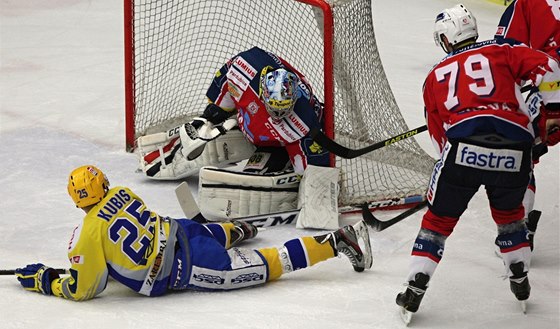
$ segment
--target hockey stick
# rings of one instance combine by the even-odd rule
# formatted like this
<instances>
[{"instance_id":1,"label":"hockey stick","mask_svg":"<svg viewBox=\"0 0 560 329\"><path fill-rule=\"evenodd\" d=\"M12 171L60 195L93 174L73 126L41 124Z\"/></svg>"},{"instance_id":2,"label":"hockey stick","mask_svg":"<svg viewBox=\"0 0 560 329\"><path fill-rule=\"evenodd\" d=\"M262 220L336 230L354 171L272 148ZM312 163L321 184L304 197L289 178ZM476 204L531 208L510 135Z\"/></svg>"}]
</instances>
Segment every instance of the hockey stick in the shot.
<instances>
[{"instance_id":1,"label":"hockey stick","mask_svg":"<svg viewBox=\"0 0 560 329\"><path fill-rule=\"evenodd\" d=\"M404 139L407 139L427 130L427 126L425 125L408 131L387 139L359 149L351 149L341 145L328 137L318 128L313 128L310 133L311 137L319 144L324 147L330 152L345 159L352 159L381 148L395 143Z\"/></svg>"},{"instance_id":2,"label":"hockey stick","mask_svg":"<svg viewBox=\"0 0 560 329\"><path fill-rule=\"evenodd\" d=\"M15 271L17 270L11 269L7 269L5 270L0 270L0 275L15 275ZM59 274L68 274L68 269L58 268L53 269Z\"/></svg>"},{"instance_id":3,"label":"hockey stick","mask_svg":"<svg viewBox=\"0 0 560 329\"><path fill-rule=\"evenodd\" d=\"M301 210L297 209L295 210L258 215L234 218L228 219L231 221L242 221L250 223L258 227L267 227L280 225L295 224L300 211ZM197 204L186 182L183 182L176 187L175 191L177 199L186 217L201 223L212 223L212 222L203 217Z\"/></svg>"},{"instance_id":4,"label":"hockey stick","mask_svg":"<svg viewBox=\"0 0 560 329\"><path fill-rule=\"evenodd\" d=\"M368 153L386 146L388 146L400 141L414 136L427 130L427 124L416 128L387 139L359 149L351 149L339 144L324 134L320 129L316 128L311 129L310 134L312 139L332 153L340 157L347 159L352 159ZM531 89L533 85L529 84L521 87L521 93L525 93Z\"/></svg>"},{"instance_id":5,"label":"hockey stick","mask_svg":"<svg viewBox=\"0 0 560 329\"><path fill-rule=\"evenodd\" d=\"M376 218L369 209L366 203L362 207L362 216L365 222L375 230L379 232L384 230L389 227L397 223L415 213L423 208L427 205L427 201L422 201L424 202L419 203L415 206L407 210L391 219L386 221L382 221Z\"/></svg>"}]
</instances>

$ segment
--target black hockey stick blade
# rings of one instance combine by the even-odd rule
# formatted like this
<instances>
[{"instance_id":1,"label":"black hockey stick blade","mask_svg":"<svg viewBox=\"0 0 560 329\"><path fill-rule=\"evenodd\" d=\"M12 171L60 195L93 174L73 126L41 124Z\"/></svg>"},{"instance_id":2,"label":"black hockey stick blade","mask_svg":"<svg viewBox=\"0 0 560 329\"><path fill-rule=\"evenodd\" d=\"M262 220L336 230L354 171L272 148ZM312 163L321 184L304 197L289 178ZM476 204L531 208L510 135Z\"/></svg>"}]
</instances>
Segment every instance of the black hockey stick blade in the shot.
<instances>
[{"instance_id":1,"label":"black hockey stick blade","mask_svg":"<svg viewBox=\"0 0 560 329\"><path fill-rule=\"evenodd\" d=\"M413 214L422 209L427 205L427 201L422 201L415 206L405 211L391 219L386 221L382 221L376 218L365 203L362 207L362 216L365 222L375 230L379 232L384 230L393 225L399 222Z\"/></svg>"},{"instance_id":2,"label":"black hockey stick blade","mask_svg":"<svg viewBox=\"0 0 560 329\"><path fill-rule=\"evenodd\" d=\"M6 269L4 270L0 270L0 275L15 275L15 269ZM60 268L56 268L55 271L59 274L68 274L68 270L66 269Z\"/></svg>"},{"instance_id":3,"label":"black hockey stick blade","mask_svg":"<svg viewBox=\"0 0 560 329\"><path fill-rule=\"evenodd\" d=\"M341 145L328 137L318 128L313 128L310 133L312 139L325 148L330 152L340 157L347 159L352 159L389 145L393 144L397 142L414 136L427 130L427 126L424 125L379 142L370 145L359 149L351 149Z\"/></svg>"}]
</instances>

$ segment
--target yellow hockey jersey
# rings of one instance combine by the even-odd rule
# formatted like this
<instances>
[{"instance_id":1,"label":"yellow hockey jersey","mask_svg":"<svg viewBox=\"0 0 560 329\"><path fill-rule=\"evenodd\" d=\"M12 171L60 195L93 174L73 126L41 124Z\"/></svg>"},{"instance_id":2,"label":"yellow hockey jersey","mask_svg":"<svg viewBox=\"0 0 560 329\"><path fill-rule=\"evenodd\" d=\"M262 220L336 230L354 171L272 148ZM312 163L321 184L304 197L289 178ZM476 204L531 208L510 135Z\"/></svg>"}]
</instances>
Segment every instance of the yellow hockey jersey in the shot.
<instances>
[{"instance_id":1,"label":"yellow hockey jersey","mask_svg":"<svg viewBox=\"0 0 560 329\"><path fill-rule=\"evenodd\" d=\"M167 288L167 281L173 265L175 238L176 227L170 224L170 220L159 216L147 209L143 201L127 187L114 187L108 191L107 195L87 213L82 222L74 231L69 244L68 257L71 263L70 276L54 280L51 285L54 295L74 300L85 300L93 298L104 290L109 276L141 294L151 296L163 294ZM173 247L166 248L167 244Z\"/></svg>"}]
</instances>

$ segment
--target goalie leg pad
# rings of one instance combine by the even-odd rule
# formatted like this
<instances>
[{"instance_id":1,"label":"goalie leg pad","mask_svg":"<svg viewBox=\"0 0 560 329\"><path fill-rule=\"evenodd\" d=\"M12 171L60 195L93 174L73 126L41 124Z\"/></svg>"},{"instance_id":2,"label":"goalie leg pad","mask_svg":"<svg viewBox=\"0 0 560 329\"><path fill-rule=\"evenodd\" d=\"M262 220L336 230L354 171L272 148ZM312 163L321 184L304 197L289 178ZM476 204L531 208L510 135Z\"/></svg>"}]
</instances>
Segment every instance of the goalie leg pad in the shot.
<instances>
[{"instance_id":1,"label":"goalie leg pad","mask_svg":"<svg viewBox=\"0 0 560 329\"><path fill-rule=\"evenodd\" d=\"M339 192L338 181L340 168L323 167L308 165L304 172L302 180L299 187L298 208L301 208L296 227L299 228L310 228L334 230L339 228L338 213L338 196Z\"/></svg>"},{"instance_id":2,"label":"goalie leg pad","mask_svg":"<svg viewBox=\"0 0 560 329\"><path fill-rule=\"evenodd\" d=\"M172 169L174 160L181 147L180 139L176 136L169 136L168 133L164 132L160 133L139 137L137 141L139 162L142 170L149 178L156 178L161 177L161 172L167 172Z\"/></svg>"},{"instance_id":3,"label":"goalie leg pad","mask_svg":"<svg viewBox=\"0 0 560 329\"><path fill-rule=\"evenodd\" d=\"M222 221L245 216L292 210L296 209L299 180L299 175L292 172L286 172L267 175L261 175L242 172L238 172L215 168L205 167L200 170L199 177L199 186L198 201L201 212L205 218L215 221Z\"/></svg>"}]
</instances>

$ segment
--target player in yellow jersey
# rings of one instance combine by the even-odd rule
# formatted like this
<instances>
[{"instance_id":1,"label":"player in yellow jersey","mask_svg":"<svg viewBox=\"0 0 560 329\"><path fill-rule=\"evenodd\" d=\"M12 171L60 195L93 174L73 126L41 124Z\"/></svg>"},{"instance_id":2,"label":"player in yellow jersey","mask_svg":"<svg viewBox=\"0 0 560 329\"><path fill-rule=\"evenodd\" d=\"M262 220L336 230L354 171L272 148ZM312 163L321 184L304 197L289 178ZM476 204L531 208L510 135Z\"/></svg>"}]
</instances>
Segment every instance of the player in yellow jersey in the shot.
<instances>
[{"instance_id":1,"label":"player in yellow jersey","mask_svg":"<svg viewBox=\"0 0 560 329\"><path fill-rule=\"evenodd\" d=\"M60 277L55 270L42 264L31 264L16 270L16 276L24 289L74 300L85 300L93 298L105 289L109 276L139 293L149 296L157 296L172 290L198 289L207 290L230 290L258 285L278 278L283 274L308 267L343 253L348 256L355 270L359 272L372 266L372 258L368 232L364 222L341 228L325 235L292 239L279 248L267 248L255 250L234 247L240 242L253 237L257 234L256 228L250 224L242 222L233 222L201 224L194 220L162 217L148 209L143 201L127 187L118 186L110 189L108 180L101 170L91 165L76 168L69 176L68 191L76 206L84 210L86 215L71 237L68 254L71 265L69 276ZM358 241L362 241L363 249Z\"/></svg>"}]
</instances>

